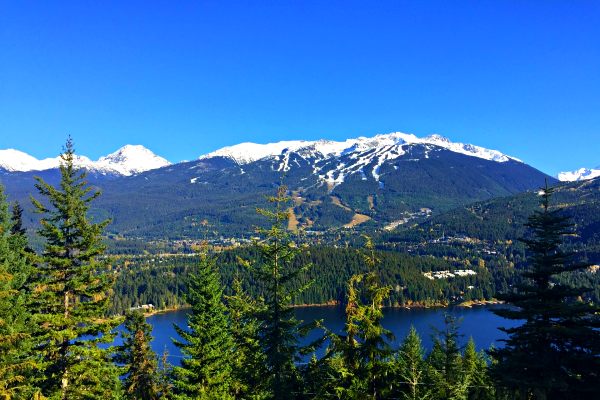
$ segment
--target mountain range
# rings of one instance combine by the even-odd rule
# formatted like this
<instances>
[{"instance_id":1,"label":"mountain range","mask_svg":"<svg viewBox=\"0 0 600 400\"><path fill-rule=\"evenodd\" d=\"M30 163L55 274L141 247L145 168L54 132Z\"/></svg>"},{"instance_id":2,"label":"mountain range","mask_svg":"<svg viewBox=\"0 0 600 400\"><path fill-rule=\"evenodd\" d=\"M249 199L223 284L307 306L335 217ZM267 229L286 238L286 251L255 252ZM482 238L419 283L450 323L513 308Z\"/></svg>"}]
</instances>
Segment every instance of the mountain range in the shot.
<instances>
[{"instance_id":1,"label":"mountain range","mask_svg":"<svg viewBox=\"0 0 600 400\"><path fill-rule=\"evenodd\" d=\"M91 172L106 175L117 175L128 176L142 172L171 165L171 163L165 159L156 155L151 151L143 146L139 145L126 145L115 152L93 161L87 157L78 155L75 161L76 165ZM0 150L0 169L9 172L21 172L42 171L54 169L58 168L60 161L60 156L39 160L23 152L13 149L7 149L5 150Z\"/></svg>"},{"instance_id":2,"label":"mountain range","mask_svg":"<svg viewBox=\"0 0 600 400\"><path fill-rule=\"evenodd\" d=\"M581 168L575 171L567 172L562 172L558 174L558 179L561 181L568 182L581 181L593 179L600 176L600 166L591 169L587 168Z\"/></svg>"},{"instance_id":3,"label":"mountain range","mask_svg":"<svg viewBox=\"0 0 600 400\"><path fill-rule=\"evenodd\" d=\"M287 141L269 144L242 143L207 154L194 161L172 164L141 146L127 146L96 161L81 156L76 163L90 172L89 181L103 190L94 211L98 216L112 217L111 232L120 235L148 238L173 238L200 237L200 221L208 220L219 235L238 237L252 232L252 227L262 221L256 214L256 207L266 206L264 195L271 194L276 186L282 183L288 186L292 200L289 212L289 229L300 227L313 231L325 231L333 229L391 228L421 215L435 215L472 202L510 195L538 188L547 180L554 184L556 180L515 158L497 151L469 144L456 143L436 134L421 138L410 134L397 132L371 137L362 137L338 141ZM27 204L29 195L33 193L34 176L40 176L51 182L58 182L57 159L38 160L15 150L0 151L0 182L5 186L10 197Z\"/></svg>"}]
</instances>

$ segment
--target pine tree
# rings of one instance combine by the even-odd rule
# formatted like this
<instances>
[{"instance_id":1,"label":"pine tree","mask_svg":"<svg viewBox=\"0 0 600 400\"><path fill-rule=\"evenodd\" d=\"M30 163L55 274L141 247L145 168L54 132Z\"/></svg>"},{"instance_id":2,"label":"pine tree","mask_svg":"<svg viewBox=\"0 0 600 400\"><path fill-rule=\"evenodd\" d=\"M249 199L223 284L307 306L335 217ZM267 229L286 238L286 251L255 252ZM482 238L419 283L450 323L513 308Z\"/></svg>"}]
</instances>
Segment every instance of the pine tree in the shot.
<instances>
[{"instance_id":1,"label":"pine tree","mask_svg":"<svg viewBox=\"0 0 600 400\"><path fill-rule=\"evenodd\" d=\"M391 289L387 286L382 286L376 268L379 261L376 256L372 239L366 236L363 259L367 269L366 273L352 276L349 281L347 299L345 335L333 336L333 344L330 352L340 355L342 360L333 357L338 369L337 386L332 390L346 398L366 399L383 399L390 391L391 360L392 352L389 340L393 340L393 334L382 326L384 300L388 298Z\"/></svg>"},{"instance_id":2,"label":"pine tree","mask_svg":"<svg viewBox=\"0 0 600 400\"><path fill-rule=\"evenodd\" d=\"M100 257L106 252L100 236L109 221L94 223L88 219L88 211L91 204L100 194L85 182L86 173L76 168L73 144L69 137L62 155L60 169L61 179L58 187L51 186L42 179L38 177L36 187L45 200L32 199L34 206L42 216L39 234L46 240L42 260L37 267L33 284L33 322L37 329L35 333L36 351L43 363L41 382L44 395L53 398L69 399L100 398L110 399L117 396L121 388L116 367L112 364L109 350L100 348L99 343L111 343L114 337L112 331L118 322L115 318L106 318L113 278L107 271L108 260Z\"/></svg>"},{"instance_id":3,"label":"pine tree","mask_svg":"<svg viewBox=\"0 0 600 400\"><path fill-rule=\"evenodd\" d=\"M26 231L23 226L23 219L22 221L23 210L19 202L14 202L12 210L12 214L11 218L12 222L11 233L14 235L25 235Z\"/></svg>"},{"instance_id":4,"label":"pine tree","mask_svg":"<svg viewBox=\"0 0 600 400\"><path fill-rule=\"evenodd\" d=\"M500 385L512 392L513 397L542 399L589 398L600 392L600 320L599 307L580 300L588 289L571 287L560 283L556 280L558 275L585 269L588 264L572 262L574 254L564 252L561 248L564 235L573 235L573 227L568 218L562 215L560 210L549 208L553 190L547 186L541 192L541 210L536 210L530 217L527 224L532 236L522 240L528 249L529 265L522 273L523 280L515 292L504 294L498 297L513 307L494 311L504 318L523 320L523 324L513 328L501 329L509 335L504 347L490 352L496 360L493 371Z\"/></svg>"},{"instance_id":5,"label":"pine tree","mask_svg":"<svg viewBox=\"0 0 600 400\"><path fill-rule=\"evenodd\" d=\"M32 356L31 343L30 315L28 311L28 295L26 286L31 270L31 266L25 256L26 240L15 228L8 211L8 205L2 188L0 185L0 398L6 399L19 398L28 398L34 395L36 391L31 379L36 363Z\"/></svg>"},{"instance_id":6,"label":"pine tree","mask_svg":"<svg viewBox=\"0 0 600 400\"><path fill-rule=\"evenodd\" d=\"M134 400L153 400L159 398L159 391L157 379L158 375L157 357L151 348L150 343L152 339L152 326L146 322L144 315L139 311L133 311L126 314L124 325L125 330L122 332L123 344L115 348L115 361L123 366L124 390L126 398Z\"/></svg>"},{"instance_id":7,"label":"pine tree","mask_svg":"<svg viewBox=\"0 0 600 400\"><path fill-rule=\"evenodd\" d=\"M314 343L308 346L300 346L299 342L316 324L303 324L295 318L292 301L309 286L311 282L298 285L294 284L311 266L294 267L293 261L302 250L291 239L287 229L289 197L286 196L287 188L283 185L278 188L276 195L269 197L268 201L274 205L274 210L258 209L259 213L271 221L272 225L269 229L257 229L264 239L256 244L261 258L256 265L245 264L252 272L263 289L264 301L264 308L256 313L259 329L258 336L260 345L265 357L265 363L267 371L266 380L270 394L276 400L294 398L300 391L300 378L294 361L300 361L300 356L311 352L314 347Z\"/></svg>"},{"instance_id":8,"label":"pine tree","mask_svg":"<svg viewBox=\"0 0 600 400\"><path fill-rule=\"evenodd\" d=\"M173 383L176 394L175 398L182 399L225 399L232 398L232 356L233 342L230 332L229 321L223 299L223 291L216 265L216 260L208 253L208 249L205 245L200 252L200 262L196 272L190 274L185 299L192 309L188 317L188 325L187 329L175 326L177 332L182 340L174 340L175 345L179 347L185 356L180 365L173 368L174 379Z\"/></svg>"},{"instance_id":9,"label":"pine tree","mask_svg":"<svg viewBox=\"0 0 600 400\"><path fill-rule=\"evenodd\" d=\"M396 382L401 382L395 389L395 394L401 398L407 400L425 400L431 398L431 392L426 380L426 365L424 359L424 352L420 338L415 328L412 325L408 334L398 350L394 375Z\"/></svg>"},{"instance_id":10,"label":"pine tree","mask_svg":"<svg viewBox=\"0 0 600 400\"><path fill-rule=\"evenodd\" d=\"M465 347L462 358L462 380L468 392L467 398L470 400L489 400L494 399L494 393L493 386L488 373L488 367L485 353L476 351L476 347L472 336Z\"/></svg>"},{"instance_id":11,"label":"pine tree","mask_svg":"<svg viewBox=\"0 0 600 400\"><path fill-rule=\"evenodd\" d=\"M159 398L163 400L171 399L173 395L171 395L173 387L171 380L172 376L172 365L168 362L169 355L168 350L165 345L164 350L160 358L160 362L157 375L157 386Z\"/></svg>"},{"instance_id":12,"label":"pine tree","mask_svg":"<svg viewBox=\"0 0 600 400\"><path fill-rule=\"evenodd\" d=\"M462 364L461 349L459 345L458 320L452 316L446 313L444 320L444 326L443 330L436 330L432 350L428 357L428 371L429 379L435 389L435 398L442 400L462 400L467 398L468 384L462 370Z\"/></svg>"},{"instance_id":13,"label":"pine tree","mask_svg":"<svg viewBox=\"0 0 600 400\"><path fill-rule=\"evenodd\" d=\"M264 305L244 292L240 278L238 274L234 278L232 288L233 294L226 297L234 346L233 377L233 390L236 398L253 399L266 398L266 389L264 379L266 373L265 366L265 357L261 348L258 334L259 330L259 323L256 316Z\"/></svg>"}]
</instances>

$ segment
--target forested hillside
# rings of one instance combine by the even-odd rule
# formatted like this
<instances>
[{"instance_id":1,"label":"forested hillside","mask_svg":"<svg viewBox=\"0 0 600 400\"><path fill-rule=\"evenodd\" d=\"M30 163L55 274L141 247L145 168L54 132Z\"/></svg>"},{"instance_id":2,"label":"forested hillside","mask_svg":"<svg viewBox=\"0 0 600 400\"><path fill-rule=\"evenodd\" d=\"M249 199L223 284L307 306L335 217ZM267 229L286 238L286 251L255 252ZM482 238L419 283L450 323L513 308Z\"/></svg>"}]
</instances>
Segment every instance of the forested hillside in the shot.
<instances>
[{"instance_id":1,"label":"forested hillside","mask_svg":"<svg viewBox=\"0 0 600 400\"><path fill-rule=\"evenodd\" d=\"M465 301L491 299L497 287L506 287L511 272L504 270L492 270L477 265L477 260L472 260L472 268L477 275L433 280L425 277L424 272L462 269L466 268L464 262L447 260L441 258L414 256L389 251L377 253L381 262L377 267L383 283L393 288L386 302L386 306L420 306L443 305ZM112 311L120 314L130 307L151 303L158 308L170 308L184 305L183 296L188 275L198 263L198 256L165 256L154 255L121 258L115 267L118 272ZM314 281L310 287L293 299L293 304L344 304L347 293L346 283L352 275L364 272L365 267L360 252L355 248L312 247L299 255L294 261L294 265L312 265L311 269L296 281L295 286L306 280ZM248 294L259 295L262 289L251 278L250 273L240 265L239 259L253 260L257 258L257 251L251 247L220 252L216 259L225 292L231 294L234 277L240 277Z\"/></svg>"}]
</instances>

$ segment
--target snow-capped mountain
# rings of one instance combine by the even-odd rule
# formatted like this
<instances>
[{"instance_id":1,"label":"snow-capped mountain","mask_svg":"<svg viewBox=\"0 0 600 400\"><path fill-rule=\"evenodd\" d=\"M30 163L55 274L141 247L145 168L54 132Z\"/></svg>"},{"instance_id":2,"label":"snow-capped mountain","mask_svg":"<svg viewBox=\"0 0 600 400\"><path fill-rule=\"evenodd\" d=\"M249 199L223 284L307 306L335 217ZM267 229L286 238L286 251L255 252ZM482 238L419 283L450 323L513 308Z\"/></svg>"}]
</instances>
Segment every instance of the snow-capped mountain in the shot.
<instances>
[{"instance_id":1,"label":"snow-capped mountain","mask_svg":"<svg viewBox=\"0 0 600 400\"><path fill-rule=\"evenodd\" d=\"M75 164L80 167L99 174L111 174L128 176L150 170L170 165L171 163L165 159L156 155L145 147L140 145L126 145L115 152L100 158L95 162L84 156L76 156ZM48 158L40 160L23 152L12 149L0 150L0 168L10 172L42 171L57 168L60 164L60 157L52 158Z\"/></svg>"},{"instance_id":2,"label":"snow-capped mountain","mask_svg":"<svg viewBox=\"0 0 600 400\"><path fill-rule=\"evenodd\" d=\"M586 180L593 179L600 176L600 166L592 169L585 168L581 168L575 171L563 172L559 173L557 177L561 181L569 182Z\"/></svg>"},{"instance_id":3,"label":"snow-capped mountain","mask_svg":"<svg viewBox=\"0 0 600 400\"><path fill-rule=\"evenodd\" d=\"M97 169L105 169L108 171L114 171L127 176L150 170L167 166L172 164L165 159L156 155L151 151L143 146L139 145L126 145L115 152L101 158L94 163Z\"/></svg>"},{"instance_id":4,"label":"snow-capped mountain","mask_svg":"<svg viewBox=\"0 0 600 400\"><path fill-rule=\"evenodd\" d=\"M247 142L223 148L200 157L203 160L219 157L231 159L241 166L261 160L272 160L280 162L275 170L286 172L296 165L300 167L299 160L290 163L290 155L296 154L313 166L313 173L319 177L321 181L326 182L332 187L339 185L350 175L361 174L365 180L367 175L371 175L375 181L380 182L380 168L385 162L395 160L401 157L405 157L410 150L416 147L421 147L424 151L420 158L429 158L430 153L444 149L452 152L495 162L504 163L510 160L518 162L522 161L497 151L469 144L455 143L444 137L436 134L421 138L414 135L398 132L382 134L371 137L362 137L340 141L321 140L315 141L284 141L267 144L259 144Z\"/></svg>"},{"instance_id":5,"label":"snow-capped mountain","mask_svg":"<svg viewBox=\"0 0 600 400\"><path fill-rule=\"evenodd\" d=\"M266 144L260 144L248 142L222 148L202 156L199 158L225 157L233 159L239 164L245 164L262 159L281 155L290 152L296 152L302 155L315 158L338 156L352 152L359 152L371 149L384 149L391 155L397 157L405 153L398 151L399 147L407 145L426 144L437 146L458 153L498 162L505 162L510 160L521 161L515 158L505 155L500 152L469 144L455 143L444 137L436 134L421 138L414 135L400 132L386 134L382 134L371 137L362 137L340 141L321 140L315 141L284 141Z\"/></svg>"}]
</instances>

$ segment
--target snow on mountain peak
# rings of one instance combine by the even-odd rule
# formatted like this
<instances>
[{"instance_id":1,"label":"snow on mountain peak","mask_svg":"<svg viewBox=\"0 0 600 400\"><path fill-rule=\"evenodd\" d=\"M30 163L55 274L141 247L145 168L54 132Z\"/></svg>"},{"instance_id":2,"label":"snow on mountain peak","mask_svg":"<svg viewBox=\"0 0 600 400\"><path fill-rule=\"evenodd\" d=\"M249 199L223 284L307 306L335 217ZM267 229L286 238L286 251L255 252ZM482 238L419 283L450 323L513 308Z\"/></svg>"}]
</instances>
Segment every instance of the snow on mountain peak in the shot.
<instances>
[{"instance_id":1,"label":"snow on mountain peak","mask_svg":"<svg viewBox=\"0 0 600 400\"><path fill-rule=\"evenodd\" d=\"M301 152L323 157L336 156L372 149L409 144L429 144L444 148L454 152L498 162L505 162L510 160L521 161L515 158L505 155L500 152L469 144L455 143L437 133L420 139L416 135L399 132L394 132L387 134L380 134L373 137L360 137L343 141L320 140L316 141L287 141L265 144L260 144L248 142L222 148L199 158L204 159L215 157L224 157L232 159L239 164L245 164L266 158L278 156L290 151ZM402 155L396 151L397 156Z\"/></svg>"},{"instance_id":2,"label":"snow on mountain peak","mask_svg":"<svg viewBox=\"0 0 600 400\"><path fill-rule=\"evenodd\" d=\"M570 182L587 180L597 178L595 177L600 177L600 166L592 169L585 168L581 168L575 171L566 172L562 172L557 175L557 178L561 181Z\"/></svg>"},{"instance_id":3,"label":"snow on mountain peak","mask_svg":"<svg viewBox=\"0 0 600 400\"><path fill-rule=\"evenodd\" d=\"M103 157L95 162L84 156L76 155L74 162L76 166L104 174L110 173L124 175L128 176L137 173L170 165L170 163L165 159L156 155L145 147L138 145L126 145L115 152ZM40 160L30 155L20 151L12 149L0 150L0 168L8 171L15 172L39 171L57 168L60 164L60 157L50 158Z\"/></svg>"},{"instance_id":4,"label":"snow on mountain peak","mask_svg":"<svg viewBox=\"0 0 600 400\"><path fill-rule=\"evenodd\" d=\"M170 165L171 163L165 159L154 154L153 152L141 145L127 145L114 152L101 158L94 163L97 169L110 171L119 173L123 175L130 175Z\"/></svg>"}]
</instances>

